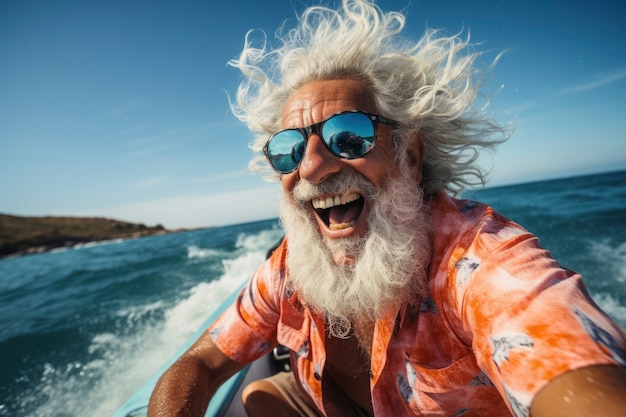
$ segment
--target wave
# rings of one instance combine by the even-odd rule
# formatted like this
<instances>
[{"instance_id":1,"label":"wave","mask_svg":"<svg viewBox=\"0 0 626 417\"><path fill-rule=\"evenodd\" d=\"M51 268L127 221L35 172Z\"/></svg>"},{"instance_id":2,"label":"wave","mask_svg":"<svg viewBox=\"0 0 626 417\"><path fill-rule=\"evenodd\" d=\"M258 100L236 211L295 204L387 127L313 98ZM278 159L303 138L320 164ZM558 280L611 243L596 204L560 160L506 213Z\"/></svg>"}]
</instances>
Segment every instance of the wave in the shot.
<instances>
[{"instance_id":1,"label":"wave","mask_svg":"<svg viewBox=\"0 0 626 417\"><path fill-rule=\"evenodd\" d=\"M603 310L622 327L626 329L626 307L624 304L624 299L623 284L626 283L626 242L618 243L614 243L609 239L601 239L603 240L589 242L589 250L593 258L602 268L602 274L606 276L598 276L599 281L608 286L604 291L593 291L592 297Z\"/></svg>"},{"instance_id":2,"label":"wave","mask_svg":"<svg viewBox=\"0 0 626 417\"><path fill-rule=\"evenodd\" d=\"M280 240L285 232L277 226L276 226L271 229L265 230L257 234L239 234L236 243L236 247L243 248L254 251L262 250L266 251Z\"/></svg>"},{"instance_id":3,"label":"wave","mask_svg":"<svg viewBox=\"0 0 626 417\"><path fill-rule=\"evenodd\" d=\"M626 241L618 244L614 244L608 239L602 239L604 240L590 242L590 251L597 260L610 268L611 277L611 281L622 283L626 283Z\"/></svg>"},{"instance_id":4,"label":"wave","mask_svg":"<svg viewBox=\"0 0 626 417\"><path fill-rule=\"evenodd\" d=\"M109 245L113 244L117 244L125 242L128 239L122 238L118 238L114 239L99 241L95 241L83 243L79 243L73 246L74 249L89 248L93 247Z\"/></svg>"},{"instance_id":5,"label":"wave","mask_svg":"<svg viewBox=\"0 0 626 417\"><path fill-rule=\"evenodd\" d=\"M626 307L620 304L620 302L610 295L602 293L593 293L592 296L593 300L600 306L605 313L619 324L622 328L626 328Z\"/></svg>"},{"instance_id":6,"label":"wave","mask_svg":"<svg viewBox=\"0 0 626 417\"><path fill-rule=\"evenodd\" d=\"M234 251L222 249L208 248L202 248L195 244L187 246L187 259L205 259L209 258L214 259L232 258L238 256L247 251L266 251L277 242L283 236L283 230L276 226L270 229L255 234L243 233L238 234Z\"/></svg>"},{"instance_id":7,"label":"wave","mask_svg":"<svg viewBox=\"0 0 626 417\"><path fill-rule=\"evenodd\" d=\"M216 249L204 249L199 247L195 245L191 245L187 247L187 258L190 259L220 258L231 255L228 251Z\"/></svg>"},{"instance_id":8,"label":"wave","mask_svg":"<svg viewBox=\"0 0 626 417\"><path fill-rule=\"evenodd\" d=\"M70 246L64 246L51 249L49 252L54 254L59 253L65 252L71 250L77 250L109 245L122 243L128 240L124 238L116 238L114 239L105 240L99 241L94 241L82 243L77 243Z\"/></svg>"},{"instance_id":9,"label":"wave","mask_svg":"<svg viewBox=\"0 0 626 417\"><path fill-rule=\"evenodd\" d=\"M53 416L76 417L80 416L109 417L175 353L224 299L243 283L264 260L267 250L279 240L283 233L279 227L270 227L250 233L234 233L230 241L235 240L233 251L203 247L202 243L189 244L184 235L170 235L167 245L161 240L163 247L175 246L178 258L193 259L192 264L202 266L190 272L177 264L161 276L165 279L175 273L185 274L198 273L210 262L219 262L222 267L216 278L205 282L194 281L169 300L160 294L147 296L131 305L117 306L111 313L115 325L94 330L84 351L74 359L57 361L46 360L37 365L35 376L23 376L18 385L25 388L11 398L1 398L0 416L35 417ZM607 239L594 242L586 251L594 260L599 259L610 268L602 271L609 276L610 285L592 289L593 299L622 326L626 328L626 304L621 297L624 291L611 291L626 282L626 242L620 243ZM154 266L153 260L133 265ZM135 247L129 254L142 253ZM149 244L147 240L143 242L134 241L138 245ZM175 262L173 255L167 262ZM121 282L126 280L117 278Z\"/></svg>"},{"instance_id":10,"label":"wave","mask_svg":"<svg viewBox=\"0 0 626 417\"><path fill-rule=\"evenodd\" d=\"M162 301L120 308L114 315L119 319L115 329L94 335L83 360L77 360L55 365L48 363L43 364L39 380L30 382L30 388L16 395L11 406L21 411L20 415L37 417L60 416L80 416L109 417L178 350L216 308L254 272L265 259L266 251L283 235L279 229L251 234L239 234L236 244L236 255L222 257L223 273L219 278L209 282L200 282L180 297L179 301L168 306ZM214 256L221 252L189 246L187 250L199 259ZM0 416L8 416L10 411L5 404L0 404Z\"/></svg>"}]
</instances>

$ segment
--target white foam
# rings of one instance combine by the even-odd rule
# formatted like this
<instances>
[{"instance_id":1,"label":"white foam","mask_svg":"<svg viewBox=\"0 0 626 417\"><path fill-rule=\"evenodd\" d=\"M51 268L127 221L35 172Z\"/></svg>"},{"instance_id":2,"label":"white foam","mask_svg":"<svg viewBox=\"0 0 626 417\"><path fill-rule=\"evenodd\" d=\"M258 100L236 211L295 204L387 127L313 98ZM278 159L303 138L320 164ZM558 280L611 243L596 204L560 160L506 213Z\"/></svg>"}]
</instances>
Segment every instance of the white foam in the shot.
<instances>
[{"instance_id":1,"label":"white foam","mask_svg":"<svg viewBox=\"0 0 626 417\"><path fill-rule=\"evenodd\" d=\"M51 253L60 253L65 252L71 250L75 250L86 249L94 247L104 246L122 243L128 239L118 238L116 239L107 240L99 241L95 241L83 243L78 243L71 246L66 246L54 248L49 251Z\"/></svg>"},{"instance_id":2,"label":"white foam","mask_svg":"<svg viewBox=\"0 0 626 417\"><path fill-rule=\"evenodd\" d=\"M626 282L626 241L616 245L608 239L591 242L589 249L595 259L598 259L606 270L601 278L606 281L611 288L618 288ZM592 297L605 312L622 327L626 329L626 306L622 304L611 294L595 292Z\"/></svg>"},{"instance_id":3,"label":"white foam","mask_svg":"<svg viewBox=\"0 0 626 417\"><path fill-rule=\"evenodd\" d=\"M608 294L592 294L593 299L602 309L606 314L618 323L621 327L626 329L626 306L621 305L615 298Z\"/></svg>"},{"instance_id":4,"label":"white foam","mask_svg":"<svg viewBox=\"0 0 626 417\"><path fill-rule=\"evenodd\" d=\"M273 245L283 233L277 228L254 235L239 235L237 242L237 250L233 259L222 259L224 272L219 280L197 284L183 299L168 310L161 301L141 306L132 306L121 309L117 314L126 318L125 324L119 331L102 333L94 336L88 351L92 359L84 363L73 362L60 366L45 364L40 381L35 383L32 391L23 393L18 400L22 409L34 409L29 415L35 417L46 417L51 415L109 417L174 354L220 304L226 298L247 279L264 260L267 249ZM204 257L215 256L218 252L191 246L188 250L189 257ZM0 406L0 415L2 415L4 406Z\"/></svg>"},{"instance_id":5,"label":"white foam","mask_svg":"<svg viewBox=\"0 0 626 417\"><path fill-rule=\"evenodd\" d=\"M626 241L616 245L611 243L608 239L600 241L592 242L591 241L590 248L595 258L603 260L601 262L610 268L611 276L606 278L617 283L626 283Z\"/></svg>"},{"instance_id":6,"label":"white foam","mask_svg":"<svg viewBox=\"0 0 626 417\"><path fill-rule=\"evenodd\" d=\"M244 234L240 234L237 239L236 246L239 247L254 251L267 251L272 245L276 243L283 233L281 229L276 227L270 230L265 230L253 235Z\"/></svg>"},{"instance_id":7,"label":"white foam","mask_svg":"<svg viewBox=\"0 0 626 417\"><path fill-rule=\"evenodd\" d=\"M146 317L150 317L156 315L166 307L164 301L157 301L146 305L132 306L126 307L121 309L117 311L116 315L120 317L125 317L126 319L127 326L132 327L143 321Z\"/></svg>"},{"instance_id":8,"label":"white foam","mask_svg":"<svg viewBox=\"0 0 626 417\"><path fill-rule=\"evenodd\" d=\"M193 259L198 258L202 259L207 258L218 258L229 255L227 252L215 249L204 249L199 247L195 245L192 245L187 248L187 255L188 259Z\"/></svg>"},{"instance_id":9,"label":"white foam","mask_svg":"<svg viewBox=\"0 0 626 417\"><path fill-rule=\"evenodd\" d=\"M83 243L79 243L73 246L74 249L90 248L93 247L103 246L122 243L128 239L118 238L115 239L106 240L100 241L95 241Z\"/></svg>"}]
</instances>

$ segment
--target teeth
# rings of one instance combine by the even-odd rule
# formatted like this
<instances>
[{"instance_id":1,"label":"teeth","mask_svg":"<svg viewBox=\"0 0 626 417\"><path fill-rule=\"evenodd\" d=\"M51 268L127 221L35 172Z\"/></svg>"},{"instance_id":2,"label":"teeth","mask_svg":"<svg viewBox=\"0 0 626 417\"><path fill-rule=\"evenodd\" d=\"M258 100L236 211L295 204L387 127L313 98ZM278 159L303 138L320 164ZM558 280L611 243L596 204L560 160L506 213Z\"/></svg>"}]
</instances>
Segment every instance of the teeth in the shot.
<instances>
[{"instance_id":1,"label":"teeth","mask_svg":"<svg viewBox=\"0 0 626 417\"><path fill-rule=\"evenodd\" d=\"M337 195L333 197L321 198L314 198L310 201L315 209L327 209L336 206L340 205L344 205L360 198L359 194L355 192L349 192L341 195Z\"/></svg>"},{"instance_id":2,"label":"teeth","mask_svg":"<svg viewBox=\"0 0 626 417\"><path fill-rule=\"evenodd\" d=\"M352 226L355 223L353 222L349 222L351 223L332 224L328 225L331 230L342 230Z\"/></svg>"}]
</instances>

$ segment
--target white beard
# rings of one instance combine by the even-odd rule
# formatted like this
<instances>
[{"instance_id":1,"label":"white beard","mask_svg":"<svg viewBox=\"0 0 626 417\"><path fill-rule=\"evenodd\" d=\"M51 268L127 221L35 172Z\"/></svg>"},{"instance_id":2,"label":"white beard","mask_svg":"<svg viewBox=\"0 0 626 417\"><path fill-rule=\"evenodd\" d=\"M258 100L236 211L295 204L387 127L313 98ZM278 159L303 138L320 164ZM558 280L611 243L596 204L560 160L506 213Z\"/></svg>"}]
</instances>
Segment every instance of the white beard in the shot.
<instances>
[{"instance_id":1,"label":"white beard","mask_svg":"<svg viewBox=\"0 0 626 417\"><path fill-rule=\"evenodd\" d=\"M426 269L430 261L431 247L431 231L430 216L424 202L422 189L407 175L388 180L384 186L378 189L362 176L349 174L336 176L317 187L301 179L290 195L282 199L280 209L281 217L288 239L287 265L291 282L301 298L311 309L325 316L329 332L332 336L345 338L350 336L351 323L364 320L371 325L390 310L415 297L424 290L426 279ZM326 239L322 237L315 219L305 207L312 197L326 193L342 193L351 190L359 190L367 201L374 204L368 218L369 230L365 236L339 239ZM355 261L338 266L332 253L343 253Z\"/></svg>"}]
</instances>

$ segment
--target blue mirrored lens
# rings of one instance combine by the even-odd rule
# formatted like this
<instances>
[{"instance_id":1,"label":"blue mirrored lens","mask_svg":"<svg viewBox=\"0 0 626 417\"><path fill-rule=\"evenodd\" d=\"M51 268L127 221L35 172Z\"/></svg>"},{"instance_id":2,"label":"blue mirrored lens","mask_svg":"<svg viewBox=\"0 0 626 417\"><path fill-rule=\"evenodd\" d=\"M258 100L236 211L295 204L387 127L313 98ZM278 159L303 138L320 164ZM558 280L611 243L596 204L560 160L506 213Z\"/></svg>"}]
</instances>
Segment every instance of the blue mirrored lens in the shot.
<instances>
[{"instance_id":1,"label":"blue mirrored lens","mask_svg":"<svg viewBox=\"0 0 626 417\"><path fill-rule=\"evenodd\" d=\"M302 160L306 145L305 134L318 133L328 149L336 156L349 159L354 159L362 157L372 149L375 138L375 126L370 116L359 112L347 112L333 116L325 121L302 129L290 129L279 132L271 137L267 145L266 152L270 163L278 172L287 173L294 171ZM317 130L321 125L321 132Z\"/></svg>"},{"instance_id":2,"label":"blue mirrored lens","mask_svg":"<svg viewBox=\"0 0 626 417\"><path fill-rule=\"evenodd\" d=\"M322 137L329 149L336 155L341 157L350 159L359 158L365 155L372 147L375 135L373 122L367 115L360 113L343 113L330 118L324 124L322 130Z\"/></svg>"},{"instance_id":3,"label":"blue mirrored lens","mask_svg":"<svg viewBox=\"0 0 626 417\"><path fill-rule=\"evenodd\" d=\"M285 130L272 137L268 144L267 150L270 162L274 168L280 172L285 173L293 171L297 166L301 160L304 153L305 144L305 140L302 134L296 130Z\"/></svg>"}]
</instances>

